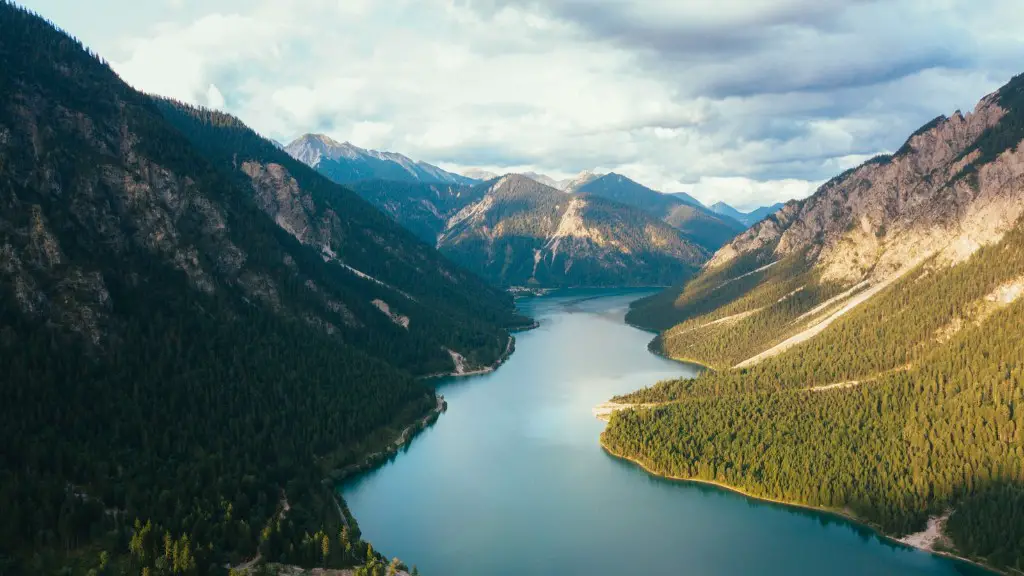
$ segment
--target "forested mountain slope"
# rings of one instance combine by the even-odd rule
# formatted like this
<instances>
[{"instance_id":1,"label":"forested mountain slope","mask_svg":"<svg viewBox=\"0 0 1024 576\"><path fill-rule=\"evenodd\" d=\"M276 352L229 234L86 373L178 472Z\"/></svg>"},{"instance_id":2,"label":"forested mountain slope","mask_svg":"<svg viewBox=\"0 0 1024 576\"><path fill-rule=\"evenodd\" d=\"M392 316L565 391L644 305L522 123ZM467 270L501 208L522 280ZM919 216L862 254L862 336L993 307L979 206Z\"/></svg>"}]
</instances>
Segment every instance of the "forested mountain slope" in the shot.
<instances>
[{"instance_id":1,"label":"forested mountain slope","mask_svg":"<svg viewBox=\"0 0 1024 576\"><path fill-rule=\"evenodd\" d=\"M441 257L435 250L422 244L348 189L331 182L272 147L236 119L221 113L197 109L165 100L155 100L160 111L199 150L231 176L241 189L249 191L258 207L298 241L315 249L323 261L335 264L365 286L380 291L376 295L395 312L411 319L394 343L395 347L417 348L402 338L410 335L428 340L422 344L442 362L422 369L421 373L432 373L449 366L451 359L444 348L462 352L477 364L489 364L505 349L503 341L478 358L474 358L486 338L485 334L495 326L518 326L526 320L512 314L509 296ZM378 304L366 309L375 318L382 316ZM389 350L380 356L391 359L401 356L396 350ZM462 332L467 339L462 343L451 337ZM363 340L352 336L346 340L354 343Z\"/></svg>"},{"instance_id":2,"label":"forested mountain slope","mask_svg":"<svg viewBox=\"0 0 1024 576\"><path fill-rule=\"evenodd\" d=\"M1024 135L1022 80L1020 76L979 103L972 114L937 118L913 134L896 154L873 159L832 179L807 199L789 203L721 248L705 266L700 278L675 294L665 293L636 304L629 317L632 322L661 331L680 324L753 331L759 341L750 348L713 359L679 349L679 354L715 364L737 363L751 357L747 352L768 348L804 331L798 321L818 326L838 312L874 295L895 279L933 255L950 265L968 258L980 246L997 241L1017 220L1024 209L1021 191L1024 180L1024 152L1015 147ZM671 334L664 334L665 350L675 354Z\"/></svg>"},{"instance_id":3,"label":"forested mountain slope","mask_svg":"<svg viewBox=\"0 0 1024 576\"><path fill-rule=\"evenodd\" d=\"M584 170L575 177L569 180L560 182L559 189L567 193L574 193L581 187L594 180L601 177L601 174L596 174L588 170Z\"/></svg>"},{"instance_id":4,"label":"forested mountain slope","mask_svg":"<svg viewBox=\"0 0 1024 576\"><path fill-rule=\"evenodd\" d=\"M466 206L480 199L486 188L477 186L446 184L435 184L381 180L369 180L348 184L354 191L429 245L435 245L447 226L448 220Z\"/></svg>"},{"instance_id":5,"label":"forested mountain slope","mask_svg":"<svg viewBox=\"0 0 1024 576\"><path fill-rule=\"evenodd\" d=\"M689 238L709 250L716 250L745 229L744 225L728 217L724 217L696 203L690 202L678 195L660 193L616 173L611 173L586 183L574 191L605 198L643 210L662 220L681 231Z\"/></svg>"},{"instance_id":6,"label":"forested mountain slope","mask_svg":"<svg viewBox=\"0 0 1024 576\"><path fill-rule=\"evenodd\" d=\"M838 320L818 337L749 368L706 373L694 380L666 382L616 400L623 402L668 402L661 408L616 413L603 435L603 442L613 453L635 459L653 471L671 476L719 482L757 496L829 508L853 515L895 536L924 530L927 518L952 512L945 527L949 550L1003 568L1024 568L1024 409L1024 231L1020 226L997 245L983 248L967 261L952 268L931 259L880 294Z\"/></svg>"},{"instance_id":7,"label":"forested mountain slope","mask_svg":"<svg viewBox=\"0 0 1024 576\"><path fill-rule=\"evenodd\" d=\"M228 116L152 99L131 89L81 45L35 15L0 2L0 328L0 429L5 445L0 458L0 573L49 573L64 564L81 573L101 565L101 550L118 569L201 574L255 555L292 563L344 565L365 559L364 543L347 550L338 539L342 521L322 480L327 471L351 463L378 431L416 419L436 405L432 390L413 377L454 368L450 348L481 364L491 363L507 349L508 327L521 324L510 298L444 259L348 190L331 183ZM333 545L325 559L321 540L326 534Z\"/></svg>"},{"instance_id":8,"label":"forested mountain slope","mask_svg":"<svg viewBox=\"0 0 1024 576\"><path fill-rule=\"evenodd\" d=\"M570 286L629 286L677 284L690 277L714 249L744 229L740 223L726 221L705 208L694 206L674 196L661 194L614 174L598 177L586 173L576 180L578 186L569 195L538 181L539 175L510 174L475 186L379 179L350 182L346 185L418 237L468 269L501 286L565 287Z\"/></svg>"},{"instance_id":9,"label":"forested mountain slope","mask_svg":"<svg viewBox=\"0 0 1024 576\"><path fill-rule=\"evenodd\" d=\"M633 321L666 329L653 344L673 357L693 359L720 368L694 380L666 382L624 397L619 401L665 403L651 410L628 410L614 415L601 440L611 452L634 459L657 473L722 483L756 496L830 508L865 521L896 537L924 529L927 518L950 514L944 526L946 549L1002 568L1024 569L1024 409L1024 222L1024 190L1022 78L1018 77L980 103L972 115L937 119L916 132L896 155L873 160L834 179L805 201L790 203L719 251L699 276L681 291L669 291L636 304L629 316Z\"/></svg>"},{"instance_id":10,"label":"forested mountain slope","mask_svg":"<svg viewBox=\"0 0 1024 576\"><path fill-rule=\"evenodd\" d=\"M666 193L672 196L678 198L684 202L698 207L707 207L698 200L688 193L684 192L674 192L670 193Z\"/></svg>"},{"instance_id":11,"label":"forested mountain slope","mask_svg":"<svg viewBox=\"0 0 1024 576\"><path fill-rule=\"evenodd\" d=\"M340 143L322 134L305 134L287 145L285 149L291 156L313 168L337 183L345 184L365 180L381 179L408 182L416 182L464 185L477 183L474 179L447 171L425 162L415 161L401 154L364 149L346 142Z\"/></svg>"},{"instance_id":12,"label":"forested mountain slope","mask_svg":"<svg viewBox=\"0 0 1024 576\"><path fill-rule=\"evenodd\" d=\"M383 181L366 181L350 184L356 192L457 263L498 285L543 287L669 285L690 277L709 256L706 250L690 237L644 211L588 194L566 194L523 175L510 174L476 186L463 186Z\"/></svg>"},{"instance_id":13,"label":"forested mountain slope","mask_svg":"<svg viewBox=\"0 0 1024 576\"><path fill-rule=\"evenodd\" d=\"M499 179L482 184L467 192L466 196L475 200L450 217L437 243L442 252L461 264L500 285L591 286L667 285L680 282L691 275L708 256L703 248L688 239L680 232L642 211L601 198L583 194L568 195L521 175L508 175Z\"/></svg>"}]
</instances>

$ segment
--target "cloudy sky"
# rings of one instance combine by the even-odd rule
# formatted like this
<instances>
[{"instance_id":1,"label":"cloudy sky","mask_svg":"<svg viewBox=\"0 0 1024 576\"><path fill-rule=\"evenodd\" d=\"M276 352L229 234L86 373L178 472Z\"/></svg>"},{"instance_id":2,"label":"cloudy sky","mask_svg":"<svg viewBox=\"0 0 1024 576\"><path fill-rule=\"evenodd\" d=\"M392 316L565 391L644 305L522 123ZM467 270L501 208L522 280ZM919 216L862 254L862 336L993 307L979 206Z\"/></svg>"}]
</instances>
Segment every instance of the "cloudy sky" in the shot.
<instances>
[{"instance_id":1,"label":"cloudy sky","mask_svg":"<svg viewBox=\"0 0 1024 576\"><path fill-rule=\"evenodd\" d=\"M369 148L392 150L454 170L475 167L497 172L535 170L561 179L583 170L617 171L662 191L688 191L707 203L722 199L742 209L810 194L819 183L877 153L895 150L914 129L937 115L972 109L976 101L1024 69L1024 19L1019 0L630 0L388 0L90 0L29 0L25 3L102 54L130 84L147 91L229 111L260 132L285 142L305 132L319 132Z\"/></svg>"}]
</instances>

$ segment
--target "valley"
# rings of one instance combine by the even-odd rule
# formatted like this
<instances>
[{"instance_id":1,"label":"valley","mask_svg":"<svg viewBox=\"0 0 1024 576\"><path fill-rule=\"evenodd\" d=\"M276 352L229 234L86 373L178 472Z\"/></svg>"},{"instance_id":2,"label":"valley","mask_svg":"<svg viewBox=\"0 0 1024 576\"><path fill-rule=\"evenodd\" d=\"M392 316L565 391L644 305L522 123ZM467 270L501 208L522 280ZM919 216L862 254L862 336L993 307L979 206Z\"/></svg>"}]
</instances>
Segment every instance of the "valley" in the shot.
<instances>
[{"instance_id":1,"label":"valley","mask_svg":"<svg viewBox=\"0 0 1024 576\"><path fill-rule=\"evenodd\" d=\"M602 437L603 447L662 476L718 483L757 497L840 511L897 538L923 531L936 517L946 517L943 551L1012 572L1022 565L1018 508L1024 485L1019 463L1024 454L1019 405L1024 356L1019 283L1023 271L1022 175L1016 167L1021 133L1013 117L1020 112L1021 76L981 101L972 114L939 118L915 133L895 156L876 158L832 180L805 201L791 203L720 249L685 289L668 291L634 303L627 318L638 325L662 330L651 346L668 357L695 360L717 368L694 379L669 381L612 399L614 403L643 405L649 408L615 410ZM899 173L900 187L889 184Z\"/></svg>"},{"instance_id":2,"label":"valley","mask_svg":"<svg viewBox=\"0 0 1024 576\"><path fill-rule=\"evenodd\" d=\"M374 3L172 3L131 8L121 0L101 0L87 16L53 1L0 2L0 551L0 574L72 576L440 575L801 574L1024 575L1024 74L1011 77L1016 12L943 4L941 22L913 3L849 3L823 10L771 0L749 9L658 3L410 3L396 15Z\"/></svg>"},{"instance_id":3,"label":"valley","mask_svg":"<svg viewBox=\"0 0 1024 576\"><path fill-rule=\"evenodd\" d=\"M453 261L498 285L510 287L556 288L570 286L665 286L683 282L710 256L706 248L682 232L645 211L590 195L569 195L520 175L509 175L469 187L454 187L436 184L405 184L382 181L370 181L353 184L354 189Z\"/></svg>"},{"instance_id":4,"label":"valley","mask_svg":"<svg viewBox=\"0 0 1024 576\"><path fill-rule=\"evenodd\" d=\"M712 252L746 228L731 217L719 215L687 196L657 192L615 173L599 175L587 172L572 180L559 182L540 174L509 174L479 182L467 181L398 155L358 149L320 135L305 135L285 148L293 156L338 183L346 185L445 256L495 284L506 287L545 288L611 286L665 286L682 284L705 262ZM365 164L393 158L387 169L367 170Z\"/></svg>"},{"instance_id":5,"label":"valley","mask_svg":"<svg viewBox=\"0 0 1024 576\"><path fill-rule=\"evenodd\" d=\"M601 575L690 571L707 575L820 573L847 574L983 575L988 571L907 547L839 515L763 502L715 486L662 480L607 454L596 441L605 425L592 410L604 400L658 380L696 377L700 369L652 355L643 348L650 336L622 323L630 301L650 292L607 289L562 291L523 301L522 312L539 320L540 327L517 337L516 352L497 372L438 384L450 408L436 424L414 439L411 447L380 468L344 482L339 489L369 539L386 554L414 561L424 574L494 575L583 573Z\"/></svg>"},{"instance_id":6,"label":"valley","mask_svg":"<svg viewBox=\"0 0 1024 576\"><path fill-rule=\"evenodd\" d=\"M746 213L742 212L723 202L718 202L710 206L710 209L716 213L733 219L739 222L748 228L756 224L784 207L785 203L777 203L770 206L762 207Z\"/></svg>"}]
</instances>

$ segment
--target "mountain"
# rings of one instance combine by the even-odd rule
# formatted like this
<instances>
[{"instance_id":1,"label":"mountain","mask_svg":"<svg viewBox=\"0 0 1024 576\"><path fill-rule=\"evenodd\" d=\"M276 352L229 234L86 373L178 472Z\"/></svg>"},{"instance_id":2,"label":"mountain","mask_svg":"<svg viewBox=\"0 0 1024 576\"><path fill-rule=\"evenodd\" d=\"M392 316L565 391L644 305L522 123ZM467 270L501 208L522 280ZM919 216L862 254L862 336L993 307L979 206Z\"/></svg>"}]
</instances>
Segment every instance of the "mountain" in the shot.
<instances>
[{"instance_id":1,"label":"mountain","mask_svg":"<svg viewBox=\"0 0 1024 576\"><path fill-rule=\"evenodd\" d=\"M688 277L707 257L703 248L687 239L677 230L641 211L602 198L584 194L570 196L522 175L509 175L478 185L465 194L474 200L448 219L437 245L444 254L495 283L502 285L573 286L663 285L677 283Z\"/></svg>"},{"instance_id":2,"label":"mountain","mask_svg":"<svg viewBox=\"0 0 1024 576\"><path fill-rule=\"evenodd\" d=\"M705 207L701 202L689 194L685 192L677 192L673 193L665 193L671 196L677 197L685 203L700 207Z\"/></svg>"},{"instance_id":3,"label":"mountain","mask_svg":"<svg viewBox=\"0 0 1024 576\"><path fill-rule=\"evenodd\" d=\"M683 232L686 237L708 249L715 250L731 239L745 228L729 218L724 218L699 205L688 203L678 196L657 192L615 172L593 179L576 188L575 192L598 196L638 208L662 220Z\"/></svg>"},{"instance_id":4,"label":"mountain","mask_svg":"<svg viewBox=\"0 0 1024 576\"><path fill-rule=\"evenodd\" d=\"M464 207L482 198L485 187L448 184L435 184L378 180L369 180L348 184L354 191L427 244L433 246L437 245L438 239L445 230L449 220Z\"/></svg>"},{"instance_id":5,"label":"mountain","mask_svg":"<svg viewBox=\"0 0 1024 576\"><path fill-rule=\"evenodd\" d=\"M363 149L346 142L339 143L322 134L307 134L298 138L286 146L285 150L294 158L317 170L335 182L343 184L362 180L381 179L404 181L459 184L476 183L474 179L445 171L428 163L414 161L402 154Z\"/></svg>"},{"instance_id":6,"label":"mountain","mask_svg":"<svg viewBox=\"0 0 1024 576\"><path fill-rule=\"evenodd\" d=\"M0 573L164 572L164 555L173 552L176 573L207 573L255 556L309 566L350 566L369 553L355 526L346 534L352 550L338 544L326 558L316 538L339 535L343 522L329 475L394 442L400 430L430 414L438 405L431 387L416 377L455 370L457 353L476 366L492 365L512 345L507 329L527 322L515 313L513 299L448 261L354 194L292 158L230 116L144 95L132 89L82 45L29 12L0 2L0 291L0 432L5 440L0 469Z\"/></svg>"},{"instance_id":7,"label":"mountain","mask_svg":"<svg viewBox=\"0 0 1024 576\"><path fill-rule=\"evenodd\" d=\"M768 216L776 212L783 207L786 203L777 203L770 206L766 206L758 208L748 213L742 212L723 202L717 202L709 208L717 214L729 217L743 224L748 228L759 222Z\"/></svg>"},{"instance_id":8,"label":"mountain","mask_svg":"<svg viewBox=\"0 0 1024 576\"><path fill-rule=\"evenodd\" d=\"M748 227L753 224L745 221L748 215L723 202L719 201L709 207L711 210L718 214L730 217L731 218L742 223Z\"/></svg>"},{"instance_id":9,"label":"mountain","mask_svg":"<svg viewBox=\"0 0 1024 576\"><path fill-rule=\"evenodd\" d=\"M522 173L522 175L546 186L567 192L574 192L581 186L599 177L590 171L583 171L573 178L558 180L546 175L533 172Z\"/></svg>"},{"instance_id":10,"label":"mountain","mask_svg":"<svg viewBox=\"0 0 1024 576\"><path fill-rule=\"evenodd\" d=\"M563 183L552 178L546 175L533 172L524 172L522 175L546 186L557 189L562 189Z\"/></svg>"},{"instance_id":11,"label":"mountain","mask_svg":"<svg viewBox=\"0 0 1024 576\"><path fill-rule=\"evenodd\" d=\"M938 117L915 132L894 155L879 156L830 180L807 199L790 202L719 250L690 284L635 303L629 321L661 332L651 346L674 358L688 359L716 367L695 380L666 382L616 400L625 403L661 403L655 410L628 410L614 416L601 441L608 450L662 474L718 482L757 496L829 509L867 523L894 537L924 531L929 523L941 530L940 549L1011 572L1024 567L1024 472L1019 465L1024 452L1024 287L1024 74L980 101L972 113Z\"/></svg>"},{"instance_id":12,"label":"mountain","mask_svg":"<svg viewBox=\"0 0 1024 576\"><path fill-rule=\"evenodd\" d=\"M498 177L500 175L481 169L471 169L473 168L462 171L463 176L479 181L487 181Z\"/></svg>"},{"instance_id":13,"label":"mountain","mask_svg":"<svg viewBox=\"0 0 1024 576\"><path fill-rule=\"evenodd\" d=\"M465 186L383 181L364 181L351 184L354 191L425 242L438 248L444 255L498 285L551 287L664 285L683 281L710 255L702 245L643 211L584 193L574 198L524 175L512 174L474 186Z\"/></svg>"},{"instance_id":14,"label":"mountain","mask_svg":"<svg viewBox=\"0 0 1024 576\"><path fill-rule=\"evenodd\" d=\"M558 187L559 189L569 193L575 192L580 188L590 182L602 176L589 171L583 171L572 179L560 182Z\"/></svg>"}]
</instances>

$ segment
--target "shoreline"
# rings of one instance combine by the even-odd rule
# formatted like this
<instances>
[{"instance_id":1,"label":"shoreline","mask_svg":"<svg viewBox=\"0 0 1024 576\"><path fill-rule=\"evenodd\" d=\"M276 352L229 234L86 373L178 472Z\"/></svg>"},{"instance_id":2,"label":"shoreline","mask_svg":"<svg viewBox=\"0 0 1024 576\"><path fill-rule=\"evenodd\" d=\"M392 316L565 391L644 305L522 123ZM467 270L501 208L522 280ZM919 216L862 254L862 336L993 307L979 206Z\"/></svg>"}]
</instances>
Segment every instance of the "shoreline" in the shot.
<instances>
[{"instance_id":1,"label":"shoreline","mask_svg":"<svg viewBox=\"0 0 1024 576\"><path fill-rule=\"evenodd\" d=\"M264 565L276 576L355 576L357 567L339 569L329 568L314 568L308 569L295 565L289 565L277 563L271 563ZM402 570L393 573L397 576L410 576L409 572Z\"/></svg>"},{"instance_id":2,"label":"shoreline","mask_svg":"<svg viewBox=\"0 0 1024 576\"><path fill-rule=\"evenodd\" d=\"M678 357L672 356L666 353L661 349L653 349L651 345L656 339L652 339L647 348L649 352L659 357L676 362L696 366L706 371L717 372L718 369L701 361L695 359L684 357Z\"/></svg>"},{"instance_id":3,"label":"shoreline","mask_svg":"<svg viewBox=\"0 0 1024 576\"><path fill-rule=\"evenodd\" d=\"M331 470L322 481L323 485L327 486L343 526L350 527L350 521L355 521L342 499L340 492L343 484L352 477L373 471L381 467L409 445L418 434L437 422L443 412L447 411L448 406L444 396L435 392L435 406L424 415L416 418L399 433L394 441L389 442L385 449L363 456L359 462L339 469ZM456 373L444 373L418 377L418 381L455 376L468 376L493 372L505 362L515 351L515 338L511 333L534 329L540 325L535 320L531 326L510 331L505 351L492 365L476 371ZM338 576L348 576L353 573L346 570L337 571ZM397 574L409 576L405 571ZM307 572L298 572L295 574L304 574ZM332 572L324 572L325 575Z\"/></svg>"},{"instance_id":4,"label":"shoreline","mask_svg":"<svg viewBox=\"0 0 1024 576\"><path fill-rule=\"evenodd\" d=\"M340 485L353 476L373 470L382 465L410 443L414 437L437 421L448 406L444 396L435 392L436 405L422 416L416 418L398 434L395 440L388 443L386 449L363 456L358 463L330 471L323 482L333 484L332 493L336 492ZM492 365L475 371L456 373L441 373L418 377L417 380L427 380L448 377L463 377L493 372L512 356L515 350L515 338L510 332L505 351ZM342 522L347 524L346 514L342 513ZM335 504L342 509L335 493Z\"/></svg>"},{"instance_id":5,"label":"shoreline","mask_svg":"<svg viewBox=\"0 0 1024 576\"><path fill-rule=\"evenodd\" d=\"M415 419L400 432L393 441L389 442L385 449L365 455L359 462L337 469L330 471L324 481L333 485L335 490L339 485L352 476L370 471L381 465L399 452L402 448L406 447L417 434L436 422L442 413L447 410L447 403L442 395L434 393L436 405L424 415ZM347 519L343 513L342 518L347 525Z\"/></svg>"},{"instance_id":6,"label":"shoreline","mask_svg":"<svg viewBox=\"0 0 1024 576\"><path fill-rule=\"evenodd\" d=\"M535 320L531 324L524 326L516 327L508 329L511 334L526 332L540 327L540 323Z\"/></svg>"},{"instance_id":7,"label":"shoreline","mask_svg":"<svg viewBox=\"0 0 1024 576\"><path fill-rule=\"evenodd\" d=\"M712 372L717 372L718 369L701 361L684 357L676 357L666 354L660 347L656 349L650 345L653 343L662 332L646 328L624 319L623 322L626 325L642 332L656 335L648 344L647 348L649 352L659 357L676 362L693 365Z\"/></svg>"},{"instance_id":8,"label":"shoreline","mask_svg":"<svg viewBox=\"0 0 1024 576\"><path fill-rule=\"evenodd\" d=\"M332 470L323 481L332 483L336 488L351 476L367 472L376 468L395 455L404 447L408 445L416 435L435 423L443 412L447 411L447 403L444 396L435 392L436 405L422 416L415 419L399 433L394 441L389 443L386 449L366 455L359 462L340 469ZM473 371L456 373L441 373L417 377L418 380L427 380L448 377L462 377L489 373L498 369L515 351L515 338L510 332L505 350L499 358L490 366ZM347 521L342 513L342 521Z\"/></svg>"},{"instance_id":9,"label":"shoreline","mask_svg":"<svg viewBox=\"0 0 1024 576\"><path fill-rule=\"evenodd\" d=\"M442 395L434 393L435 405L423 415L415 417L384 449L362 456L357 463L328 471L321 481L321 487L327 490L328 494L343 527L351 530L355 520L339 493L341 485L351 477L377 469L410 443L415 436L436 422L442 413L447 410L447 403ZM342 569L326 568L305 569L299 566L279 563L262 563L261 555L258 551L255 557L236 566L224 566L241 574L253 574L253 569L259 566L271 569L272 573L279 576L285 574L292 576L317 575L322 576L354 576L355 567ZM279 520L290 508L285 497L282 508L277 516ZM399 571L398 576L409 576L407 572Z\"/></svg>"},{"instance_id":10,"label":"shoreline","mask_svg":"<svg viewBox=\"0 0 1024 576\"><path fill-rule=\"evenodd\" d=\"M716 372L719 370L714 367L697 360L685 357L675 357L659 352L652 351L652 353L663 358L673 361L685 364L696 366L706 371Z\"/></svg>"},{"instance_id":11,"label":"shoreline","mask_svg":"<svg viewBox=\"0 0 1024 576\"><path fill-rule=\"evenodd\" d=\"M618 402L613 400L609 400L601 403L593 407L592 412L597 419L605 422L609 422L612 414L619 411L629 409L648 409L653 408L667 404L666 402L632 403Z\"/></svg>"},{"instance_id":12,"label":"shoreline","mask_svg":"<svg viewBox=\"0 0 1024 576\"><path fill-rule=\"evenodd\" d=\"M513 331L510 332L505 351L499 357L493 364L485 367L469 371L458 371L435 373L417 377L420 380L430 380L449 377L465 377L490 373L496 370L510 358L515 349L515 342L516 338L512 335ZM533 329L539 326L539 323L533 322L536 325L516 330L515 332L521 332Z\"/></svg>"},{"instance_id":13,"label":"shoreline","mask_svg":"<svg viewBox=\"0 0 1024 576\"><path fill-rule=\"evenodd\" d=\"M678 477L660 473L653 470L640 460L616 453L605 444L602 431L599 443L602 449L610 456L633 464L651 476L677 482L700 484L711 486L758 501L807 510L832 515L870 529L877 536L895 545L967 563L995 574L1006 576L1011 576L1010 572L1003 571L994 567L973 559L957 555L950 552L917 546L885 533L877 526L846 511L801 503L781 500L750 494L739 488L711 480Z\"/></svg>"},{"instance_id":14,"label":"shoreline","mask_svg":"<svg viewBox=\"0 0 1024 576\"><path fill-rule=\"evenodd\" d=\"M1010 572L1003 571L979 561L949 552L911 543L887 534L877 526L846 511L781 500L750 494L739 488L711 480L678 477L660 473L653 470L640 460L616 453L605 444L603 431L599 439L600 447L610 456L633 464L651 476L677 482L702 484L740 495L753 500L808 510L835 516L869 529L880 538L896 545L963 562L997 574L1010 576ZM671 402L639 403L618 402L613 398L629 396L624 393L595 406L593 412L596 418L607 423L615 412L632 408L649 409L672 403ZM655 338L649 342L647 348L650 353L668 360L695 366L716 373L717 369L697 360L669 356L659 347L651 346L662 332L645 328L623 318L624 324L643 332L655 334Z\"/></svg>"}]
</instances>

